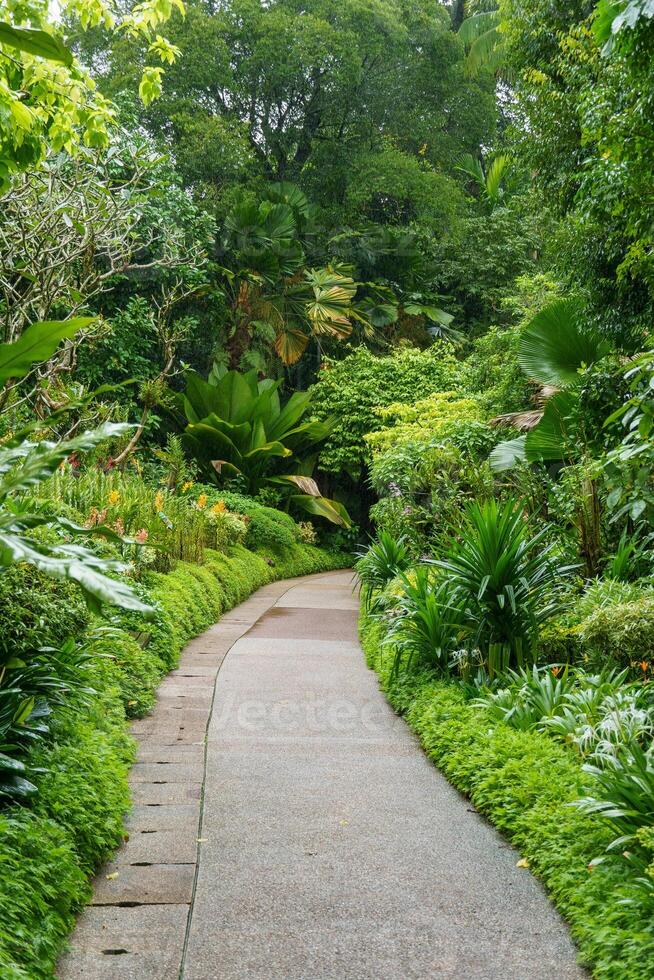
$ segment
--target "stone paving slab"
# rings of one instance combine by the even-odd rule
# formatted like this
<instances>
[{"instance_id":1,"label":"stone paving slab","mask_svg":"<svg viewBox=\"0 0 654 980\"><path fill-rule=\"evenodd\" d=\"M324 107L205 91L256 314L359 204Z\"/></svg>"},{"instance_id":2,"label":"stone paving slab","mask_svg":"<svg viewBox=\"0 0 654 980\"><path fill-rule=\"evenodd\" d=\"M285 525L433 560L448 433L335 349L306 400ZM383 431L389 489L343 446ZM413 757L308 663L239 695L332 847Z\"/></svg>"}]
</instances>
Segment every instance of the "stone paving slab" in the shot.
<instances>
[{"instance_id":1,"label":"stone paving slab","mask_svg":"<svg viewBox=\"0 0 654 980\"><path fill-rule=\"evenodd\" d=\"M114 861L105 866L102 874L97 876L94 882L92 905L119 905L123 903L134 903L138 905L189 904L191 899L195 869L195 864L157 864L135 867Z\"/></svg>"},{"instance_id":2,"label":"stone paving slab","mask_svg":"<svg viewBox=\"0 0 654 980\"><path fill-rule=\"evenodd\" d=\"M188 803L163 805L134 805L131 812L126 821L127 833L134 834L141 832L154 832L172 830L185 830L190 828L193 833L199 834L200 800Z\"/></svg>"},{"instance_id":3,"label":"stone paving slab","mask_svg":"<svg viewBox=\"0 0 654 980\"><path fill-rule=\"evenodd\" d=\"M59 973L80 980L174 980L178 978L189 906L182 904L144 906L124 908L108 906L87 908L80 919L70 951L62 961Z\"/></svg>"},{"instance_id":4,"label":"stone paving slab","mask_svg":"<svg viewBox=\"0 0 654 980\"><path fill-rule=\"evenodd\" d=\"M163 780L168 783L186 783L193 781L202 784L204 776L204 765L202 761L194 763L179 762L181 763L160 762L152 763L138 762L133 766L130 777L133 782L159 782Z\"/></svg>"}]
</instances>

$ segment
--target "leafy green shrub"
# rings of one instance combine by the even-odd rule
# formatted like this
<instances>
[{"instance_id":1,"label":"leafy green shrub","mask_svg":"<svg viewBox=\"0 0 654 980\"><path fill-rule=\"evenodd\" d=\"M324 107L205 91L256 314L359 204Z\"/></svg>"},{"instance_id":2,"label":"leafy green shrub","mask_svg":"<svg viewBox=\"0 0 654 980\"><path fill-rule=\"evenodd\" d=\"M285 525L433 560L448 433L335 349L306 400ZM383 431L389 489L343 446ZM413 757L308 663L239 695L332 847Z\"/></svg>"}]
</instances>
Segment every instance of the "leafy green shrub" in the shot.
<instances>
[{"instance_id":1,"label":"leafy green shrub","mask_svg":"<svg viewBox=\"0 0 654 980\"><path fill-rule=\"evenodd\" d=\"M401 666L408 670L415 665L430 668L442 674L449 672L451 659L458 645L464 621L464 609L457 602L448 581L435 577L434 570L420 565L410 576L400 576L402 587L394 608L394 614L385 640L394 651L394 673L398 673Z\"/></svg>"},{"instance_id":2,"label":"leafy green shrub","mask_svg":"<svg viewBox=\"0 0 654 980\"><path fill-rule=\"evenodd\" d=\"M364 347L358 348L341 361L329 360L324 362L318 382L313 388L312 417L320 421L333 416L334 424L332 432L321 452L320 467L323 471L337 474L346 471L356 477L371 457L371 451L364 440L365 435L385 427L377 409L399 402L410 404L434 392L455 390L458 386L459 365L450 347L444 344L438 344L424 352L407 346L385 357L376 356Z\"/></svg>"},{"instance_id":3,"label":"leafy green shrub","mask_svg":"<svg viewBox=\"0 0 654 980\"><path fill-rule=\"evenodd\" d=\"M149 646L144 649L130 634L118 629L105 631L91 642L90 649L91 654L97 657L111 659L115 667L111 679L119 688L126 718L140 717L152 709L156 700L156 689L164 669L162 663Z\"/></svg>"},{"instance_id":4,"label":"leafy green shrub","mask_svg":"<svg viewBox=\"0 0 654 980\"><path fill-rule=\"evenodd\" d=\"M56 821L28 811L24 810L0 815L0 960L0 974L7 980L50 980L57 956L75 921L75 915L90 891L86 873L76 858L74 841Z\"/></svg>"},{"instance_id":5,"label":"leafy green shrub","mask_svg":"<svg viewBox=\"0 0 654 980\"><path fill-rule=\"evenodd\" d=\"M355 570L363 586L365 599L368 607L372 598L374 590L381 589L394 578L410 568L412 560L404 539L395 537L387 531L382 530L369 548L365 549L358 559L355 564Z\"/></svg>"},{"instance_id":6,"label":"leafy green shrub","mask_svg":"<svg viewBox=\"0 0 654 980\"><path fill-rule=\"evenodd\" d=\"M297 528L294 521L286 515L267 507L260 507L251 515L245 538L245 546L253 550L264 547L279 549L290 548L298 541ZM285 522L284 518L289 518Z\"/></svg>"},{"instance_id":7,"label":"leafy green shrub","mask_svg":"<svg viewBox=\"0 0 654 980\"><path fill-rule=\"evenodd\" d=\"M464 453L452 442L429 438L423 441L401 442L374 456L371 464L370 481L380 500L370 508L370 515L377 527L388 531L396 536L404 536L415 555L440 547L448 535L450 526L456 523L465 504L474 498L490 495L493 483L488 465L469 453Z\"/></svg>"},{"instance_id":8,"label":"leafy green shrub","mask_svg":"<svg viewBox=\"0 0 654 980\"><path fill-rule=\"evenodd\" d=\"M10 657L29 656L41 646L58 646L70 636L80 636L89 623L89 613L80 592L72 583L51 578L26 565L13 565L0 576L0 662L4 662Z\"/></svg>"},{"instance_id":9,"label":"leafy green shrub","mask_svg":"<svg viewBox=\"0 0 654 980\"><path fill-rule=\"evenodd\" d=\"M581 633L581 624L577 623L570 624L563 620L553 618L543 626L539 634L538 649L539 660L555 664L576 664L589 660L584 651Z\"/></svg>"},{"instance_id":10,"label":"leafy green shrub","mask_svg":"<svg viewBox=\"0 0 654 980\"><path fill-rule=\"evenodd\" d=\"M631 667L645 676L649 674L654 657L654 597L644 594L639 600L599 606L582 621L580 628L581 639L591 663Z\"/></svg>"},{"instance_id":11,"label":"leafy green shrub","mask_svg":"<svg viewBox=\"0 0 654 980\"><path fill-rule=\"evenodd\" d=\"M519 365L518 357L521 329L492 327L487 332L473 342L472 351L462 364L461 373L462 388L467 391L476 393L483 411L489 416L495 416L521 410L528 399L528 387L527 380Z\"/></svg>"}]
</instances>

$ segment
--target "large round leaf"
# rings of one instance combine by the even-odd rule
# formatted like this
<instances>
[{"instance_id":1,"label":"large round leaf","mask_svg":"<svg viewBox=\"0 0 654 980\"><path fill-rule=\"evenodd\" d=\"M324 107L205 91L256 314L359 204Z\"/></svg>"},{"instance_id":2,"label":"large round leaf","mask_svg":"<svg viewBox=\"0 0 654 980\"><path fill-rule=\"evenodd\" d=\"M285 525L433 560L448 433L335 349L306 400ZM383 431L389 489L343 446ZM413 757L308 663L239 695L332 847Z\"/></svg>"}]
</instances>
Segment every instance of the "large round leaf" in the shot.
<instances>
[{"instance_id":1,"label":"large round leaf","mask_svg":"<svg viewBox=\"0 0 654 980\"><path fill-rule=\"evenodd\" d=\"M596 362L609 352L610 345L597 330L587 324L584 319L582 301L574 299L564 299L551 304L535 316L524 331L520 342L519 363L523 370L529 377L546 384L569 387L578 383L580 369Z\"/></svg>"}]
</instances>

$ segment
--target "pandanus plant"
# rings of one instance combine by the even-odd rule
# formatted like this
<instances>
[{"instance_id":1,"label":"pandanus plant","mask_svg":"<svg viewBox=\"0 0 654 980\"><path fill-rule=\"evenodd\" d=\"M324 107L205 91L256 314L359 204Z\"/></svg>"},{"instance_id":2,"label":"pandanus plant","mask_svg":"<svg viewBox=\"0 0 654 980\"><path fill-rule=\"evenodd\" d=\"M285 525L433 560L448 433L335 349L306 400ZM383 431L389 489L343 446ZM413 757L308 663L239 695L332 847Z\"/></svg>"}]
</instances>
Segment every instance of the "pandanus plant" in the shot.
<instances>
[{"instance_id":1,"label":"pandanus plant","mask_svg":"<svg viewBox=\"0 0 654 980\"><path fill-rule=\"evenodd\" d=\"M513 499L503 503L490 500L473 503L466 508L463 525L448 555L435 563L443 572L451 590L453 606L462 603L467 624L468 644L480 650L491 677L513 667L519 668L534 659L540 624L558 610L554 585L559 577L571 571L570 567L557 567L552 545L546 543L547 527L534 533L532 526L524 517L521 502Z\"/></svg>"},{"instance_id":2,"label":"pandanus plant","mask_svg":"<svg viewBox=\"0 0 654 980\"><path fill-rule=\"evenodd\" d=\"M345 527L350 525L349 515L341 503L323 497L311 475L319 446L331 434L331 421L302 421L310 405L310 392L294 392L283 405L279 393L281 382L269 379L259 380L255 370L243 373L215 366L206 381L193 373L188 374L186 390L179 400L187 421L183 436L184 446L197 462L206 478L218 484L237 478L250 494L256 494L267 484L285 487L290 491L288 504Z\"/></svg>"}]
</instances>

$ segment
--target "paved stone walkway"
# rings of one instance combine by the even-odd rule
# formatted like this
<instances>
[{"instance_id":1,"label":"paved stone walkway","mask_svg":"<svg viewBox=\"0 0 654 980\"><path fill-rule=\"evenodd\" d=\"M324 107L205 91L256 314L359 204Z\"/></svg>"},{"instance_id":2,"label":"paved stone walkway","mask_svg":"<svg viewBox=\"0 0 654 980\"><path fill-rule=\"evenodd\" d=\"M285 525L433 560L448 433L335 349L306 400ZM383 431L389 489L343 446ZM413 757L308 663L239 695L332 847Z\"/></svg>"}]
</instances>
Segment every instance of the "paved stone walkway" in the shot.
<instances>
[{"instance_id":1,"label":"paved stone walkway","mask_svg":"<svg viewBox=\"0 0 654 980\"><path fill-rule=\"evenodd\" d=\"M358 980L452 978L466 980L582 980L566 928L530 873L515 866L519 857L430 764L403 722L388 707L363 659L356 635L357 608L348 571L266 586L187 647L180 667L164 681L155 713L133 725L140 749L133 775L134 810L129 823L130 839L96 881L93 903L84 913L58 975L64 980Z\"/></svg>"}]
</instances>

